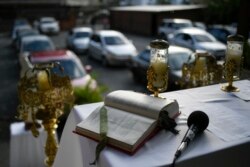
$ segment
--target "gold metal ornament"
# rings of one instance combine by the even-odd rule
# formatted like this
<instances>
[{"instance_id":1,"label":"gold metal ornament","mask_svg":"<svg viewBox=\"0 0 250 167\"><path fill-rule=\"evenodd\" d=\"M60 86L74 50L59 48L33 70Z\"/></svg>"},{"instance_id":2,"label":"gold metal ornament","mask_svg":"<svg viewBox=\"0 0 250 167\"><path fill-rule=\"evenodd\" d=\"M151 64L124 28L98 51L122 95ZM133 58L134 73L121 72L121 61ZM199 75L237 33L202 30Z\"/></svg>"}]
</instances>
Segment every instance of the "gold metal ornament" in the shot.
<instances>
[{"instance_id":1,"label":"gold metal ornament","mask_svg":"<svg viewBox=\"0 0 250 167\"><path fill-rule=\"evenodd\" d=\"M234 60L230 60L225 63L225 67L224 67L226 72L225 77L228 82L228 84L227 85L223 85L221 88L221 90L228 92L236 92L240 91L240 89L234 86L233 87L234 74L233 76L235 69L236 71L237 66L235 61Z\"/></svg>"},{"instance_id":2,"label":"gold metal ornament","mask_svg":"<svg viewBox=\"0 0 250 167\"><path fill-rule=\"evenodd\" d=\"M18 110L19 118L27 122L32 122L31 131L34 137L40 136L37 125L41 122L48 134L45 149L46 156L45 163L48 167L52 167L55 158L58 147L57 141L55 136L58 122L58 118L64 113L65 106L72 106L74 101L73 89L69 77L64 75L62 68L59 63L51 63L47 64L39 64L35 65L33 69L28 70L25 74L20 80L18 84L18 89L19 101ZM51 70L56 68L58 68L61 70L61 74L55 73Z\"/></svg>"},{"instance_id":3,"label":"gold metal ornament","mask_svg":"<svg viewBox=\"0 0 250 167\"><path fill-rule=\"evenodd\" d=\"M202 86L220 83L222 78L223 66L219 64L217 64L216 58L207 52L203 51L196 51L195 55L195 59L194 62L188 62L183 64L182 69L182 78L176 83L182 88L189 88Z\"/></svg>"},{"instance_id":4,"label":"gold metal ornament","mask_svg":"<svg viewBox=\"0 0 250 167\"><path fill-rule=\"evenodd\" d=\"M234 80L238 80L240 78L240 74L242 66L242 62L243 46L244 40L243 36L239 35L229 35L227 39L227 43L226 60L224 66L224 70L225 75L224 76L228 83L226 85L222 85L221 90L228 92L236 92L240 91L240 89L232 85Z\"/></svg>"},{"instance_id":5,"label":"gold metal ornament","mask_svg":"<svg viewBox=\"0 0 250 167\"><path fill-rule=\"evenodd\" d=\"M148 90L153 92L154 93L154 97L159 97L159 93L164 91L167 89L168 83L168 72L169 68L167 63L168 59L168 49L169 45L166 41L162 40L155 40L150 43L151 51L150 63L149 67L147 71L147 79L148 81L147 86Z\"/></svg>"},{"instance_id":6,"label":"gold metal ornament","mask_svg":"<svg viewBox=\"0 0 250 167\"><path fill-rule=\"evenodd\" d=\"M163 71L164 72L160 73L155 72L154 68L150 65L147 71L147 77L148 83L147 87L150 91L154 92L154 96L157 97L158 97L159 92L162 92L166 90L168 85L168 68L170 67L166 66L165 68L167 69L163 69ZM158 84L155 83L158 82ZM160 78L162 79L159 79Z\"/></svg>"}]
</instances>

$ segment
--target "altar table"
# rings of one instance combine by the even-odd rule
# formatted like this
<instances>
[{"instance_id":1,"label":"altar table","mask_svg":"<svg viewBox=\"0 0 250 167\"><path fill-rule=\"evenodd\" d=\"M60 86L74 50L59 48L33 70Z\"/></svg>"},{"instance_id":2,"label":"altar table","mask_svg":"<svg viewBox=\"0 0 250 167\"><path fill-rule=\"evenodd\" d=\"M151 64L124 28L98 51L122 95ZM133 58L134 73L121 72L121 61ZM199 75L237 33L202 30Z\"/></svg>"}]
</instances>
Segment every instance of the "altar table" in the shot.
<instances>
[{"instance_id":1,"label":"altar table","mask_svg":"<svg viewBox=\"0 0 250 167\"><path fill-rule=\"evenodd\" d=\"M220 90L220 84L208 86L165 93L160 94L161 96L177 100L180 106L181 115L177 119L177 125L176 129L180 130L180 134L176 135L163 130L151 139L132 156L109 147L107 147L101 152L99 162L97 166L104 167L143 167L170 166L172 162L175 152L188 128L186 122L189 114L196 110L200 110L206 112L210 120L208 128L200 136L196 137L189 146L183 153L176 163L176 167L250 167L250 137L249 133L250 111L250 101L242 99L231 93L224 92ZM87 117L94 109L103 104L102 102L76 106L72 110L68 118L62 135L58 152L53 167L88 167L90 162L94 161L96 142L73 133L75 126ZM250 94L250 80L241 80L233 83L240 88L243 93ZM231 133L234 129L236 133Z\"/></svg>"}]
</instances>

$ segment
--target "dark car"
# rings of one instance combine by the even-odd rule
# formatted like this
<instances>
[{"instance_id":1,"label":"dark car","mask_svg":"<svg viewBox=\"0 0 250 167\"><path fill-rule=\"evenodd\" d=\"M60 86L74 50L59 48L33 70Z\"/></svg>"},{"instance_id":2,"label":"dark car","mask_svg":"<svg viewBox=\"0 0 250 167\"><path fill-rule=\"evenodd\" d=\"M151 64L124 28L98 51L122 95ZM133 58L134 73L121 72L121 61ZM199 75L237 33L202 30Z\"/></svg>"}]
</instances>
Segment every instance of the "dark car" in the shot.
<instances>
[{"instance_id":1,"label":"dark car","mask_svg":"<svg viewBox=\"0 0 250 167\"><path fill-rule=\"evenodd\" d=\"M176 89L179 87L176 85L176 81L180 80L182 76L182 67L184 63L193 62L195 58L193 53L194 52L189 49L181 47L175 46L170 46L168 51L169 51L168 65L170 66L169 77L169 83L168 90L172 89ZM132 62L130 67L131 73L132 71L134 81L139 82L145 84L147 84L147 75L146 77L148 66L149 68L150 56L150 49L148 48L139 53L140 54L135 57L133 57Z\"/></svg>"},{"instance_id":2,"label":"dark car","mask_svg":"<svg viewBox=\"0 0 250 167\"><path fill-rule=\"evenodd\" d=\"M217 25L211 26L206 30L211 34L218 40L225 44L227 43L227 38L228 36L236 33L236 28L228 26Z\"/></svg>"}]
</instances>

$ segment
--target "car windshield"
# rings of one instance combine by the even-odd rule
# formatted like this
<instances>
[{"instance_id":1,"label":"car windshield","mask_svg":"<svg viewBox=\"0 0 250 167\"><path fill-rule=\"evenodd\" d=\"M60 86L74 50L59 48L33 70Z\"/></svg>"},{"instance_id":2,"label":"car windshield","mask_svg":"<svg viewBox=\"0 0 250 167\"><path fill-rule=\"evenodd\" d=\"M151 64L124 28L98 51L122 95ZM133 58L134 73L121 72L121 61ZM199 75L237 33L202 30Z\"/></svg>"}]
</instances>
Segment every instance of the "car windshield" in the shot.
<instances>
[{"instance_id":1,"label":"car windshield","mask_svg":"<svg viewBox=\"0 0 250 167\"><path fill-rule=\"evenodd\" d=\"M206 35L202 35L198 34L200 35L193 35L193 38L198 42L215 42L213 41L215 40L210 37Z\"/></svg>"},{"instance_id":2,"label":"car windshield","mask_svg":"<svg viewBox=\"0 0 250 167\"><path fill-rule=\"evenodd\" d=\"M48 24L53 23L55 21L44 21L41 23Z\"/></svg>"},{"instance_id":3,"label":"car windshield","mask_svg":"<svg viewBox=\"0 0 250 167\"><path fill-rule=\"evenodd\" d=\"M25 44L24 43L23 52L27 51L28 52L43 51L55 50L54 49L54 48L52 44L50 42L46 41L38 40L40 41L33 41Z\"/></svg>"},{"instance_id":4,"label":"car windshield","mask_svg":"<svg viewBox=\"0 0 250 167\"><path fill-rule=\"evenodd\" d=\"M81 68L72 60L57 60L64 69L64 73L61 72L59 68L55 68L54 67L53 72L58 73L56 74L63 76L61 75L66 75L70 77L71 80L83 77L86 75L86 72Z\"/></svg>"},{"instance_id":5,"label":"car windshield","mask_svg":"<svg viewBox=\"0 0 250 167\"><path fill-rule=\"evenodd\" d=\"M79 32L75 34L75 38L85 38L90 36L90 33L88 32Z\"/></svg>"},{"instance_id":6,"label":"car windshield","mask_svg":"<svg viewBox=\"0 0 250 167\"><path fill-rule=\"evenodd\" d=\"M125 42L121 37L117 36L107 36L103 38L105 39L104 40L106 44L107 45L120 45L125 44Z\"/></svg>"},{"instance_id":7,"label":"car windshield","mask_svg":"<svg viewBox=\"0 0 250 167\"><path fill-rule=\"evenodd\" d=\"M190 23L176 23L175 26L177 29L179 28L192 27L192 24Z\"/></svg>"},{"instance_id":8,"label":"car windshield","mask_svg":"<svg viewBox=\"0 0 250 167\"><path fill-rule=\"evenodd\" d=\"M190 63L194 61L194 56L189 52L181 52L177 53L169 54L169 65L171 70L181 70L184 63Z\"/></svg>"}]
</instances>

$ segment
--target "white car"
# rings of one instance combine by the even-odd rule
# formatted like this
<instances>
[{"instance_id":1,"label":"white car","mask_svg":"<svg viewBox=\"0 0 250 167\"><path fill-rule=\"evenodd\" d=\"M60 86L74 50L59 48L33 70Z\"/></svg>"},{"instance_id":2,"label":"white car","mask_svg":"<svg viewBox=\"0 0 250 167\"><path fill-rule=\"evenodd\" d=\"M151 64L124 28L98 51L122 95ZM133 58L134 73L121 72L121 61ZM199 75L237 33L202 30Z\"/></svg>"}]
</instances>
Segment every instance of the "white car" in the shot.
<instances>
[{"instance_id":1,"label":"white car","mask_svg":"<svg viewBox=\"0 0 250 167\"><path fill-rule=\"evenodd\" d=\"M41 33L48 34L58 34L60 31L60 27L58 22L55 18L51 17L42 17L39 21L37 27L38 25L38 28Z\"/></svg>"},{"instance_id":2,"label":"white car","mask_svg":"<svg viewBox=\"0 0 250 167\"><path fill-rule=\"evenodd\" d=\"M177 30L184 28L191 27L193 27L192 21L187 19L163 19L158 29L158 34L159 34L161 38L167 40L167 38L168 34L172 33Z\"/></svg>"},{"instance_id":3,"label":"white car","mask_svg":"<svg viewBox=\"0 0 250 167\"><path fill-rule=\"evenodd\" d=\"M95 89L97 88L97 84L95 80L87 73L90 71L86 71L83 65L80 60L72 51L68 50L55 50L53 51L47 51L35 52L31 53L28 57L26 57L24 66L21 69L21 76L23 76L27 70L33 68L35 63L36 64L45 63L56 62L60 63L60 64L63 68L63 73L61 72L59 68L57 68L53 69L53 71L60 75L67 75L70 77L71 81L73 87L84 87L88 85L91 89Z\"/></svg>"},{"instance_id":4,"label":"white car","mask_svg":"<svg viewBox=\"0 0 250 167\"><path fill-rule=\"evenodd\" d=\"M222 43L215 39L212 35L205 31L201 29L197 28L186 28L174 32L173 34L169 34L168 39L170 43L171 44L180 46L188 48L194 51L198 50L202 50L206 51L210 53L216 57L216 59L222 59L225 57L226 45Z\"/></svg>"},{"instance_id":5,"label":"white car","mask_svg":"<svg viewBox=\"0 0 250 167\"><path fill-rule=\"evenodd\" d=\"M101 61L102 61L103 65L126 65L130 63L132 58L133 57L137 55L137 50L131 41L130 41L120 32L112 30L102 30L92 35L89 46L89 56Z\"/></svg>"},{"instance_id":6,"label":"white car","mask_svg":"<svg viewBox=\"0 0 250 167\"><path fill-rule=\"evenodd\" d=\"M55 50L55 46L51 39L48 37L44 35L35 35L31 36L23 37L20 42L19 62L21 67L23 66L25 60L24 60L29 54L33 52L44 51L48 51Z\"/></svg>"},{"instance_id":7,"label":"white car","mask_svg":"<svg viewBox=\"0 0 250 167\"><path fill-rule=\"evenodd\" d=\"M92 34L93 33L92 28L88 27L77 27L75 28L74 28L70 31L68 36L67 39L66 43L67 47L77 53L84 53L88 50L90 38Z\"/></svg>"},{"instance_id":8,"label":"white car","mask_svg":"<svg viewBox=\"0 0 250 167\"><path fill-rule=\"evenodd\" d=\"M16 38L17 36L17 35L20 31L27 30L29 30L33 28L28 24L23 24L25 25L22 24L20 25L15 25L13 28L11 36L13 42Z\"/></svg>"}]
</instances>

